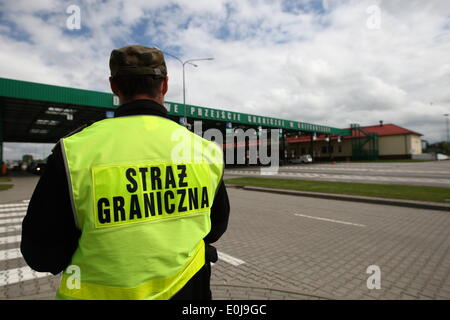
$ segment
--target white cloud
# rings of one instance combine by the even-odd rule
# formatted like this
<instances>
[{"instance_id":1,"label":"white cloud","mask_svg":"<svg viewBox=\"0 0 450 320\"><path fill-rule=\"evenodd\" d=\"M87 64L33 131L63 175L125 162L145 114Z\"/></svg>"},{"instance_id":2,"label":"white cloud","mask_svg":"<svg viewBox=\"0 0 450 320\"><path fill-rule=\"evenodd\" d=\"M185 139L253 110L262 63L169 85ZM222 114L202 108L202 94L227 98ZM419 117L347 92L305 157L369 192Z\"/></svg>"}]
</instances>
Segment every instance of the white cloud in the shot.
<instances>
[{"instance_id":1,"label":"white cloud","mask_svg":"<svg viewBox=\"0 0 450 320\"><path fill-rule=\"evenodd\" d=\"M180 55L182 59L214 57L215 61L200 61L197 68L186 66L187 103L342 127L348 127L350 121L365 125L376 124L379 120L400 125L423 133L428 140L442 140L445 135L445 123L442 114L450 111L450 64L447 59L450 49L450 4L447 0L423 1L358 1L354 0L304 1L260 1L94 1L80 1L82 30L78 32L65 31L66 7L71 3L51 1L9 1L0 5L4 23L0 23L0 66L3 77L108 91L108 59L112 48L132 43L153 44ZM167 100L182 101L181 65L173 59L168 59L170 86ZM365 10L372 4L380 8L380 29L371 30L366 27L369 16Z\"/></svg>"},{"instance_id":2,"label":"white cloud","mask_svg":"<svg viewBox=\"0 0 450 320\"><path fill-rule=\"evenodd\" d=\"M4 160L8 161L13 160L22 160L23 155L27 154L32 155L34 160L42 160L47 158L50 154L53 148L53 144L31 143L4 143L3 150L4 154L3 156Z\"/></svg>"}]
</instances>

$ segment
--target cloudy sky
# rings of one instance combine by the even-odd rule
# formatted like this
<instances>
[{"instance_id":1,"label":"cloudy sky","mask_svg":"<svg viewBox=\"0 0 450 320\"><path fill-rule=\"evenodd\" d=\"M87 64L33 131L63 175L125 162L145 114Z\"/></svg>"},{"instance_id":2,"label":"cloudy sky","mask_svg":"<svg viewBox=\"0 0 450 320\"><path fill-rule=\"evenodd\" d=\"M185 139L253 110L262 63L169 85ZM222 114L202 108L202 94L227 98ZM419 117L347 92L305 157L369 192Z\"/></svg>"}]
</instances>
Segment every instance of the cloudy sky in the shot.
<instances>
[{"instance_id":1,"label":"cloudy sky","mask_svg":"<svg viewBox=\"0 0 450 320\"><path fill-rule=\"evenodd\" d=\"M108 62L111 49L131 44L156 46L183 59L214 57L214 61L200 61L197 68L187 65L186 70L186 103L327 125L342 128L354 123L365 125L377 124L379 120L400 125L424 134L424 139L433 142L445 139L445 113L450 113L450 1L446 0L317 0L260 1L256 0L192 0L180 1L158 0L114 1L0 0L0 77L104 91L108 91ZM170 88L166 100L182 102L182 64L167 56ZM78 6L80 14L80 29L73 29L73 11L71 5ZM5 157L18 147L6 144Z\"/></svg>"}]
</instances>

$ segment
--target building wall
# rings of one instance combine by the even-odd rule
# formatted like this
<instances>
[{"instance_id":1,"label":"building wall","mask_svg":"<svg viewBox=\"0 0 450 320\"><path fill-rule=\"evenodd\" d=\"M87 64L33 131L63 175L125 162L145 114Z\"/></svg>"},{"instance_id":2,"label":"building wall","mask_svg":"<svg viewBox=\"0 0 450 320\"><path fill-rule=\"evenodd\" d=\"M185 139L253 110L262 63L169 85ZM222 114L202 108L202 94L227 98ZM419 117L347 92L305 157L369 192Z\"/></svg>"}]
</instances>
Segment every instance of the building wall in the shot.
<instances>
[{"instance_id":1,"label":"building wall","mask_svg":"<svg viewBox=\"0 0 450 320\"><path fill-rule=\"evenodd\" d=\"M420 135L396 135L394 136L383 136L379 137L379 153L380 157L387 156L399 156L403 157L414 154L422 154L422 147ZM344 139L339 143L333 140L330 145L332 148L332 158L350 158L352 155L352 143L350 139ZM310 142L298 143L288 144L288 154L287 152L288 159L298 157L305 154L310 154ZM318 158L328 158L330 154L328 149L329 143L325 141L314 142L314 152L313 157ZM294 150L294 155L292 152Z\"/></svg>"},{"instance_id":2,"label":"building wall","mask_svg":"<svg viewBox=\"0 0 450 320\"><path fill-rule=\"evenodd\" d=\"M406 135L397 135L393 136L383 136L379 138L379 156L396 155L406 155L408 146L408 139Z\"/></svg>"},{"instance_id":3,"label":"building wall","mask_svg":"<svg viewBox=\"0 0 450 320\"><path fill-rule=\"evenodd\" d=\"M423 153L422 148L422 141L420 136L418 135L411 135L411 154L416 155L421 154Z\"/></svg>"},{"instance_id":4,"label":"building wall","mask_svg":"<svg viewBox=\"0 0 450 320\"><path fill-rule=\"evenodd\" d=\"M326 158L330 156L328 147L331 146L332 150L332 154L333 158L347 157L351 157L352 153L352 146L350 140L343 140L339 143L333 140L329 146L329 142L321 141L314 141L314 150L313 157L320 158ZM311 142L305 142L301 143L294 143L288 145L288 157L289 159L293 157L292 150L296 151L294 152L294 158L303 155L307 154L311 154L310 150Z\"/></svg>"},{"instance_id":5,"label":"building wall","mask_svg":"<svg viewBox=\"0 0 450 320\"><path fill-rule=\"evenodd\" d=\"M416 135L397 135L393 136L383 136L379 138L379 148L380 156L401 155L421 154L422 153L420 136Z\"/></svg>"}]
</instances>

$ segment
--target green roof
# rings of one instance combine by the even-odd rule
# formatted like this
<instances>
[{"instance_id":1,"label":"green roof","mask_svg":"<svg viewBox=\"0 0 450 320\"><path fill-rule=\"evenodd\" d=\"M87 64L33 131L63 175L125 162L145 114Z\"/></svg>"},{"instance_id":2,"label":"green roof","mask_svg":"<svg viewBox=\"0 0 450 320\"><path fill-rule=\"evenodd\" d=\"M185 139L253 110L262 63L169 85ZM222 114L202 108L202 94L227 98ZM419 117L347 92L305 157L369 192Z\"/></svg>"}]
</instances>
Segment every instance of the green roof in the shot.
<instances>
[{"instance_id":1,"label":"green roof","mask_svg":"<svg viewBox=\"0 0 450 320\"><path fill-rule=\"evenodd\" d=\"M12 140L8 134L4 134L4 140L20 141L30 139L20 135L30 134L25 130L31 131L31 126L51 124L52 119L48 119L48 109L53 107L61 111L74 109L77 115L76 119L69 119L71 127L84 123L89 120L94 121L104 118L106 110L113 110L119 106L117 97L110 93L58 86L10 79L0 78L0 104L3 109L3 120L7 122L4 131L8 128L14 128L18 131ZM165 105L170 115L183 117L186 113L188 118L228 122L235 124L279 128L295 131L314 132L321 134L351 135L350 130L336 128L303 122L251 114L234 112L225 110L191 105L186 105L186 110L184 110L183 104L167 101ZM27 119L33 123L23 123L22 134L15 126L16 122ZM33 128L34 132L39 134L39 129ZM41 135L44 141L44 135L42 130ZM39 142L39 138L31 140ZM46 118L41 120L44 114ZM20 119L21 115L25 118Z\"/></svg>"}]
</instances>

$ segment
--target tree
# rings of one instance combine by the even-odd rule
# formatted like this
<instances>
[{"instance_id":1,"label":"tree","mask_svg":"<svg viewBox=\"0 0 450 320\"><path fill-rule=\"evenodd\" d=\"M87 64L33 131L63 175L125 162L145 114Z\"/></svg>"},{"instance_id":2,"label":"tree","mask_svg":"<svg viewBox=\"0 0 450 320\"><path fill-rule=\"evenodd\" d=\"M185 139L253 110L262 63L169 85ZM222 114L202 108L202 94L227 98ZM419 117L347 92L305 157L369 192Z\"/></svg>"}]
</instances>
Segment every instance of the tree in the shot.
<instances>
[{"instance_id":1,"label":"tree","mask_svg":"<svg viewBox=\"0 0 450 320\"><path fill-rule=\"evenodd\" d=\"M22 162L27 163L31 163L33 160L33 156L29 154L25 154L24 156L23 154L22 161Z\"/></svg>"},{"instance_id":2,"label":"tree","mask_svg":"<svg viewBox=\"0 0 450 320\"><path fill-rule=\"evenodd\" d=\"M449 143L445 141L440 141L442 142L439 142L428 145L425 151L427 153L435 152L436 153L450 154L450 143Z\"/></svg>"}]
</instances>

